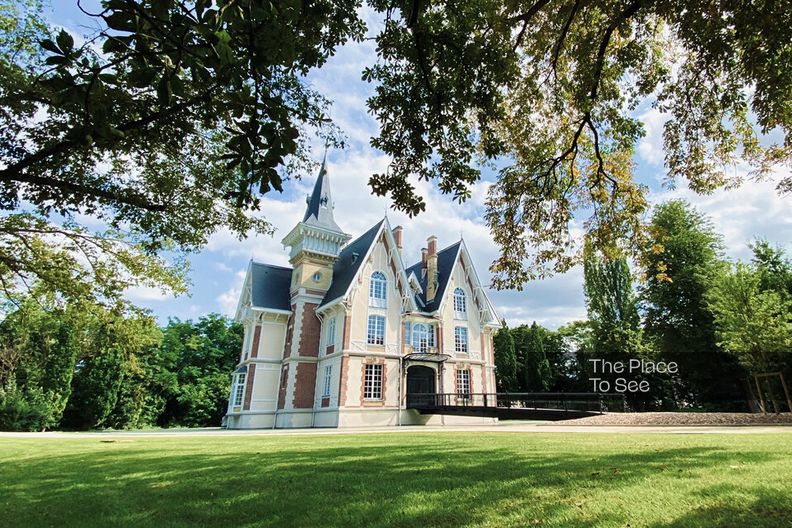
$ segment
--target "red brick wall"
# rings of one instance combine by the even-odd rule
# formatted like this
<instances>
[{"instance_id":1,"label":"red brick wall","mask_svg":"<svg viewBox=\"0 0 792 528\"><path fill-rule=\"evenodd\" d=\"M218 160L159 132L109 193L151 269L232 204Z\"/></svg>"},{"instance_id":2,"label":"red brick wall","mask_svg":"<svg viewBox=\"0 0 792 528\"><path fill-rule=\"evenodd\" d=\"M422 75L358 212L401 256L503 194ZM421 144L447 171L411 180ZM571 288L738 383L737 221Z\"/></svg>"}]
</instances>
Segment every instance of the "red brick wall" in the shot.
<instances>
[{"instance_id":1,"label":"red brick wall","mask_svg":"<svg viewBox=\"0 0 792 528\"><path fill-rule=\"evenodd\" d=\"M246 379L246 384L243 410L249 410L250 408L255 375L256 364L251 364L248 368Z\"/></svg>"},{"instance_id":2,"label":"red brick wall","mask_svg":"<svg viewBox=\"0 0 792 528\"><path fill-rule=\"evenodd\" d=\"M257 325L254 332L252 347L251 352L251 357L256 358L257 356L260 342L261 330L261 326Z\"/></svg>"},{"instance_id":3,"label":"red brick wall","mask_svg":"<svg viewBox=\"0 0 792 528\"><path fill-rule=\"evenodd\" d=\"M321 322L315 314L315 310L318 305L314 303L305 303L303 306L302 320L300 332L300 337L298 354L302 356L318 357L321 328Z\"/></svg>"},{"instance_id":4,"label":"red brick wall","mask_svg":"<svg viewBox=\"0 0 792 528\"><path fill-rule=\"evenodd\" d=\"M293 402L293 407L299 409L312 408L314 399L317 367L317 364L312 362L308 363L298 363L296 370L295 388Z\"/></svg>"},{"instance_id":5,"label":"red brick wall","mask_svg":"<svg viewBox=\"0 0 792 528\"><path fill-rule=\"evenodd\" d=\"M286 390L287 390L289 371L289 365L285 365L282 370L278 396L278 409L283 409L285 406Z\"/></svg>"}]
</instances>

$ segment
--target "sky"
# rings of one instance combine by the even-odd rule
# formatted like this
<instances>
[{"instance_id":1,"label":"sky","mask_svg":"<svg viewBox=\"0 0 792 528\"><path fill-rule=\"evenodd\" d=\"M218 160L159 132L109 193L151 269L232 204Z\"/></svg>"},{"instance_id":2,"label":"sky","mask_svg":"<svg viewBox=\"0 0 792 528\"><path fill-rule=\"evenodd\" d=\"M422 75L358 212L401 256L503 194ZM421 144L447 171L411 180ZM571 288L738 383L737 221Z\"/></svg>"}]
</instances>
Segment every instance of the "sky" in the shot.
<instances>
[{"instance_id":1,"label":"sky","mask_svg":"<svg viewBox=\"0 0 792 528\"><path fill-rule=\"evenodd\" d=\"M349 234L357 237L387 214L390 224L404 226L404 261L408 266L419 259L421 249L430 235L437 236L440 249L464 237L482 282L487 286L490 281L489 265L499 253L483 220L485 197L496 175L486 172L472 190L472 198L463 204L454 203L451 196L441 194L428 182L417 182L417 188L426 200L426 211L412 219L392 209L388 199L371 195L367 182L372 173L384 171L389 161L384 154L370 147L369 140L379 131L375 119L367 113L366 100L372 92L371 85L361 80L361 70L376 59L374 41L343 45L324 67L308 76L311 86L334 102L329 115L347 136L347 148L326 153L335 207L335 221ZM240 241L227 230L213 235L203 250L190 257L190 294L175 298L150 288L132 288L127 293L129 300L152 311L164 323L168 318L193 319L212 312L233 316L249 260L288 266L287 251L279 241L301 220L305 210L305 198L312 188L317 174L310 174L298 181L290 181L282 194L270 192L263 199L262 212L275 228L274 236L252 236ZM750 259L749 243L759 237L792 250L792 196L783 197L776 194L774 182L748 183L733 191L719 191L707 196L696 195L682 185L673 190L661 187L665 171L663 164L662 130L665 117L648 102L636 110L648 133L640 142L635 154L636 178L650 187L650 202L657 203L673 198L685 199L711 218L716 230L724 236L727 255L733 259ZM585 318L581 268L577 267L565 274L527 284L522 291L488 291L500 317L513 326L534 321L551 328ZM90 32L90 21L76 8L76 0L52 0L51 24L63 27L77 37ZM370 36L376 35L381 25L373 12L363 10ZM83 7L90 11L97 10L98 0L82 0ZM317 140L313 154L318 162L325 150Z\"/></svg>"}]
</instances>

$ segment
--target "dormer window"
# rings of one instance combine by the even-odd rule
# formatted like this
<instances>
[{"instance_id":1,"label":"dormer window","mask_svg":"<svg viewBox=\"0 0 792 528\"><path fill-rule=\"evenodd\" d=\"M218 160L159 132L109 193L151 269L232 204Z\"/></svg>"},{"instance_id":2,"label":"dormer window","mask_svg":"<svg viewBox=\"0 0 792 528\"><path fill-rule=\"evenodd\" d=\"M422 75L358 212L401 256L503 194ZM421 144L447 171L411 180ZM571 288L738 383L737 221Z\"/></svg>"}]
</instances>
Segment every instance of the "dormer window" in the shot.
<instances>
[{"instance_id":1,"label":"dormer window","mask_svg":"<svg viewBox=\"0 0 792 528\"><path fill-rule=\"evenodd\" d=\"M454 319L460 319L467 320L467 313L466 296L464 292L461 288L456 288L453 293L454 315Z\"/></svg>"},{"instance_id":2,"label":"dormer window","mask_svg":"<svg viewBox=\"0 0 792 528\"><path fill-rule=\"evenodd\" d=\"M381 308L385 308L387 301L387 280L382 272L377 271L372 274L370 279L369 298L369 306Z\"/></svg>"}]
</instances>

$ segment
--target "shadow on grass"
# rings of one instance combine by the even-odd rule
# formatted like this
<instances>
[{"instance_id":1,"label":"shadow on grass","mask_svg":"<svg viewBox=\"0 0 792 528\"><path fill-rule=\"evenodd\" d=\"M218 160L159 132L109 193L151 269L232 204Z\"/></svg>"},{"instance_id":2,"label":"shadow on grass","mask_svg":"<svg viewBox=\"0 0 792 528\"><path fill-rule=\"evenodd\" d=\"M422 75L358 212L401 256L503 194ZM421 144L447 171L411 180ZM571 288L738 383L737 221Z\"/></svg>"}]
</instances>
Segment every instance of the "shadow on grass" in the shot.
<instances>
[{"instance_id":1,"label":"shadow on grass","mask_svg":"<svg viewBox=\"0 0 792 528\"><path fill-rule=\"evenodd\" d=\"M661 444L620 451L616 448L592 449L570 443L537 442L533 450L517 444L489 446L479 435L468 435L468 441L419 435L391 438L377 446L375 438L313 437L290 440L259 437L229 445L216 440L186 446L174 442L134 441L126 445L107 444L71 454L55 453L4 461L0 471L0 524L7 526L325 526L336 527L371 526L574 526L775 527L792 525L791 492L740 483L739 472L725 484L708 485L731 465L768 467L786 455L764 451L740 452L713 446L658 448ZM632 502L654 498L653 485L669 494L665 513ZM675 500L696 502L678 515L673 513Z\"/></svg>"}]
</instances>

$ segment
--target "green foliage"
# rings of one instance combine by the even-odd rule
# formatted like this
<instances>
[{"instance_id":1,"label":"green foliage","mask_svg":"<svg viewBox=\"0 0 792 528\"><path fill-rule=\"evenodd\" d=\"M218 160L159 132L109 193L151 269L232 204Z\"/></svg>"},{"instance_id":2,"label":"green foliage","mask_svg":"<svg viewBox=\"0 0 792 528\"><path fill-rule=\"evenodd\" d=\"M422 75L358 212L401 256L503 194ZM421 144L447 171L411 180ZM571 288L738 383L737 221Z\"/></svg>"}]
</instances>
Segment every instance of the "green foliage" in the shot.
<instances>
[{"instance_id":1,"label":"green foliage","mask_svg":"<svg viewBox=\"0 0 792 528\"><path fill-rule=\"evenodd\" d=\"M39 430L47 428L89 429L110 427L120 429L160 425L217 426L224 414L230 387L230 374L237 361L242 342L242 328L217 315L210 315L195 322L171 321L165 329L158 328L152 316L136 310L112 310L97 304L70 304L63 307L51 295L28 296L0 324L0 430Z\"/></svg>"},{"instance_id":2,"label":"green foliage","mask_svg":"<svg viewBox=\"0 0 792 528\"><path fill-rule=\"evenodd\" d=\"M723 267L721 238L714 230L709 220L683 201L670 201L656 206L649 227L650 236L640 257L648 275L640 293L643 307L645 332L660 359L678 362L679 374L675 391L680 402L697 405L742 399L744 392L741 383L744 372L733 358L719 349L715 333L714 318L705 298L714 279Z\"/></svg>"},{"instance_id":3,"label":"green foliage","mask_svg":"<svg viewBox=\"0 0 792 528\"><path fill-rule=\"evenodd\" d=\"M494 355L496 371L497 389L500 392L517 392L519 387L518 378L518 366L514 339L510 330L504 321L502 326L495 334L493 338Z\"/></svg>"},{"instance_id":4,"label":"green foliage","mask_svg":"<svg viewBox=\"0 0 792 528\"><path fill-rule=\"evenodd\" d=\"M729 169L738 155L753 166L753 176L768 176L773 163L789 161L792 106L788 97L792 76L783 66L792 56L788 30L791 15L785 4L776 2L642 1L580 0L516 2L481 0L462 2L425 2L370 0L375 9L386 13L386 23L377 37L379 61L362 75L377 86L367 105L380 122L380 133L371 143L394 158L387 172L373 175L370 183L376 194L391 194L397 206L413 215L426 207L409 177L436 179L441 190L462 201L470 196L470 185L479 178L479 161L508 160L490 191L486 218L502 253L493 266L497 287L515 287L537 276L566 271L579 260L581 248L571 241L569 226L574 213L588 214L587 236L598 248L612 252L620 240L637 253L645 235L640 217L647 208L645 189L633 180L632 154L645 129L633 110L648 100L670 116L663 132L669 183L685 179L697 193L736 183ZM753 124L763 131L778 130L782 139L771 145L759 143ZM781 180L779 190L792 189L792 178Z\"/></svg>"},{"instance_id":5,"label":"green foliage","mask_svg":"<svg viewBox=\"0 0 792 528\"><path fill-rule=\"evenodd\" d=\"M258 214L262 194L274 189L282 192L284 179L302 174L310 165L306 143L313 129L338 146L343 142L326 117L328 102L308 85L304 77L313 69L321 67L343 41L362 39L364 27L357 14L359 0L272 3L260 0L144 2L133 0L105 0L99 13L87 14L98 29L85 41L47 25L38 0L3 0L0 5L0 148L0 211L28 213L19 217L24 224L46 225L46 232L59 231L55 238L15 225L11 214L0 227L0 279L6 291L17 291L20 282L33 277L69 294L76 289L105 289L116 280L158 280L146 270L157 262L143 257L162 250L192 250L204 244L211 233L226 227L242 238L250 231L269 232L272 226ZM86 217L112 228L112 235L88 237L74 219ZM98 250L104 258L88 258L93 266L79 268L72 260L86 248ZM131 258L107 249L123 242L135 247ZM50 263L65 260L67 265L56 273ZM18 256L13 247L37 254ZM64 249L58 239L80 247Z\"/></svg>"},{"instance_id":6,"label":"green foliage","mask_svg":"<svg viewBox=\"0 0 792 528\"><path fill-rule=\"evenodd\" d=\"M165 328L161 351L164 357L173 361L172 368L177 377L171 390L166 396L166 408L158 423L163 426L178 425L195 427L199 426L218 425L225 413L231 380L230 375L239 360L239 352L242 346L243 333L241 325L231 324L224 318L213 314L199 319L197 323L172 319Z\"/></svg>"},{"instance_id":7,"label":"green foliage","mask_svg":"<svg viewBox=\"0 0 792 528\"><path fill-rule=\"evenodd\" d=\"M552 381L552 374L549 363L545 355L542 338L544 330L534 322L530 327L525 325L516 328L511 331L514 340L518 366L517 377L519 392L542 392L547 390Z\"/></svg>"},{"instance_id":8,"label":"green foliage","mask_svg":"<svg viewBox=\"0 0 792 528\"><path fill-rule=\"evenodd\" d=\"M49 428L58 424L71 393L71 385L75 361L79 346L75 325L75 312L58 309L50 296L28 297L16 311L5 318L0 324L0 389L5 391L5 405L8 412L14 407L20 415L2 426L13 429L17 427L39 429ZM28 426L22 427L25 422Z\"/></svg>"},{"instance_id":9,"label":"green foliage","mask_svg":"<svg viewBox=\"0 0 792 528\"><path fill-rule=\"evenodd\" d=\"M762 288L763 277L767 282L766 270L761 271L744 264L739 263L729 270L724 270L708 293L707 300L714 315L719 345L725 350L737 357L742 365L750 372L756 374L776 370L784 364L792 353L792 300L783 296L776 291Z\"/></svg>"},{"instance_id":10,"label":"green foliage","mask_svg":"<svg viewBox=\"0 0 792 528\"><path fill-rule=\"evenodd\" d=\"M581 259L581 249L568 234L574 213L591 214L585 224L589 240L613 259L619 251L638 252L647 236L639 217L647 210L646 189L633 180L632 153L645 131L633 110L654 97L656 107L670 116L663 133L670 184L683 179L698 193L736 183L726 170L738 156L750 163L753 177L768 176L775 164L789 162L792 121L789 26L790 14L785 2L736 2L624 0L504 2L497 0L438 2L368 0L368 5L385 19L376 38L378 59L361 73L376 88L367 105L381 127L371 144L393 158L386 173L371 176L371 188L411 215L426 208L410 177L437 181L441 191L464 201L480 176L481 162L507 161L488 197L487 220L502 253L492 266L497 287L519 287L528 279L567 270ZM259 214L261 196L309 167L306 141L313 130L338 146L343 143L327 117L328 101L306 83L306 74L323 66L340 45L364 38L360 0L266 2L262 0L176 0L172 1L104 0L100 12L88 14L98 29L86 42L44 24L38 0L0 1L0 157L0 210L19 212L24 203L40 221L86 214L128 234L145 250L200 248L210 234L224 227L239 235L272 228ZM1 273L37 274L44 266L15 268L8 263ZM755 129L777 132L777 143L760 142ZM780 180L779 190L792 190L792 179Z\"/></svg>"},{"instance_id":11,"label":"green foliage","mask_svg":"<svg viewBox=\"0 0 792 528\"><path fill-rule=\"evenodd\" d=\"M592 251L587 251L584 262L584 287L587 310L592 331L594 349L599 358L615 361L638 357L642 354L643 348L636 296L632 286L632 279L626 259L622 258L611 260L599 257Z\"/></svg>"}]
</instances>

